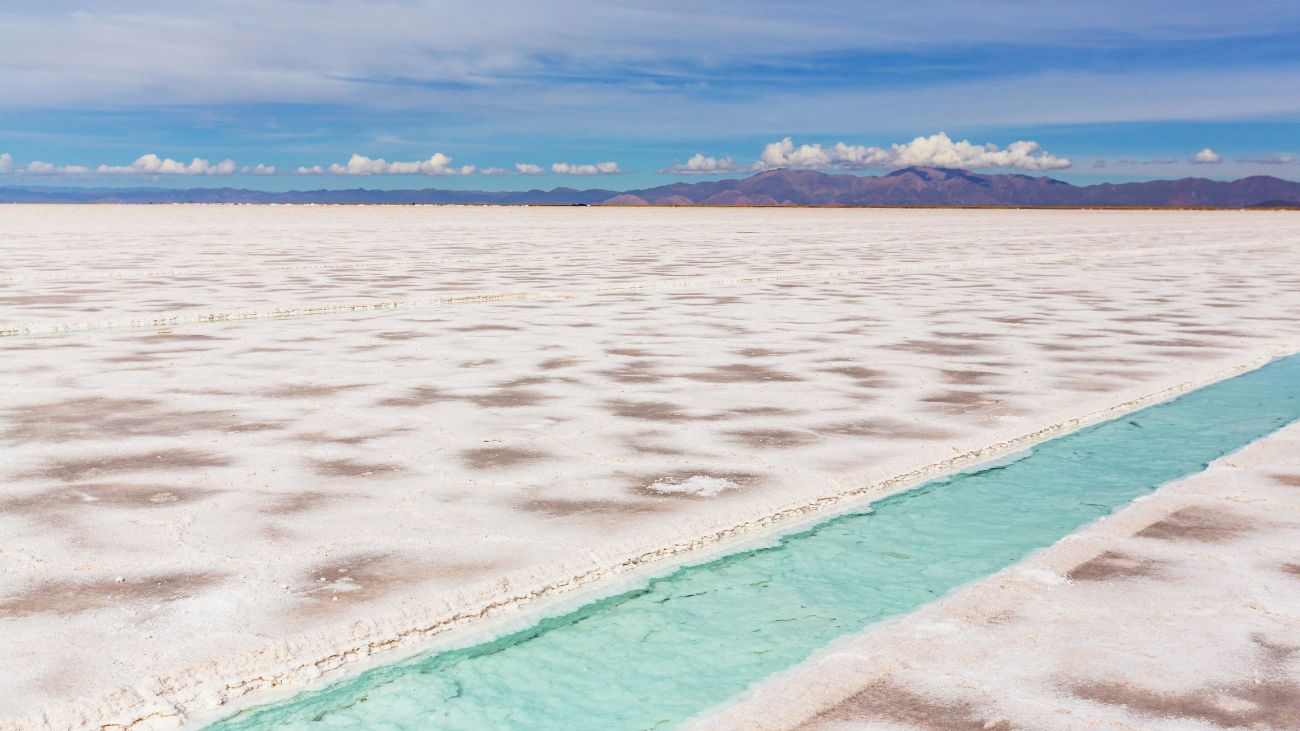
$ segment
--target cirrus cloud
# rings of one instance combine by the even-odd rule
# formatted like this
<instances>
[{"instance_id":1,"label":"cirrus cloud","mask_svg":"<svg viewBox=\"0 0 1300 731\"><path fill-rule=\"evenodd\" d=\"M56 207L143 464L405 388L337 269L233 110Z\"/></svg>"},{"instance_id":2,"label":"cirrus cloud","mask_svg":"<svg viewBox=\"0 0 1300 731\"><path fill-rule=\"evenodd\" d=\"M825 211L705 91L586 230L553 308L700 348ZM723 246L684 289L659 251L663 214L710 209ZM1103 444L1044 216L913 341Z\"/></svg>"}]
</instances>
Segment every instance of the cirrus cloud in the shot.
<instances>
[{"instance_id":1,"label":"cirrus cloud","mask_svg":"<svg viewBox=\"0 0 1300 731\"><path fill-rule=\"evenodd\" d=\"M1239 161L1241 162L1264 165L1285 165L1297 162L1296 156L1289 154L1283 153L1250 158L1245 158Z\"/></svg>"}]
</instances>

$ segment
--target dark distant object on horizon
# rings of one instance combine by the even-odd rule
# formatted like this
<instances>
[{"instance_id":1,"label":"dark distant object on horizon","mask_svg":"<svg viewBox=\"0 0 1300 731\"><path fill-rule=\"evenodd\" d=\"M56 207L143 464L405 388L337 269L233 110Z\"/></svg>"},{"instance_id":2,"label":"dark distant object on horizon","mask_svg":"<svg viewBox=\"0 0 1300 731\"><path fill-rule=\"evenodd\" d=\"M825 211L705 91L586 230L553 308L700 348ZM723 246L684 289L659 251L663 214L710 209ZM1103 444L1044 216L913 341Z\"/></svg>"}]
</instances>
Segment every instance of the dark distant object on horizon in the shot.
<instances>
[{"instance_id":1,"label":"dark distant object on horizon","mask_svg":"<svg viewBox=\"0 0 1300 731\"><path fill-rule=\"evenodd\" d=\"M1217 181L1201 178L1077 186L1048 177L1017 174L981 174L948 168L908 167L879 177L785 169L763 172L747 178L685 183L628 191L562 188L529 191L381 190L358 189L272 192L227 188L164 189L58 188L0 188L0 203L141 203L422 204L572 205L867 206L1150 207L1265 208L1300 207L1300 183L1269 176L1254 176L1232 181Z\"/></svg>"}]
</instances>

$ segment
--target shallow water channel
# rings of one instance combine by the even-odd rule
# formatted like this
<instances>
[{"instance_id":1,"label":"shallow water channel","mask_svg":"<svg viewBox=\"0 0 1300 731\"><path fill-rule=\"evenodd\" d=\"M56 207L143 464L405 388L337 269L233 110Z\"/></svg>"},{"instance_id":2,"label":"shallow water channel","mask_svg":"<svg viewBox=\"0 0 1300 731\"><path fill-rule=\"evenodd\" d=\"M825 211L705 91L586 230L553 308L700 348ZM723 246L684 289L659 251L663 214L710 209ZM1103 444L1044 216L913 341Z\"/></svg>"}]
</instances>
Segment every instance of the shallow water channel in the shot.
<instances>
[{"instance_id":1,"label":"shallow water channel","mask_svg":"<svg viewBox=\"0 0 1300 731\"><path fill-rule=\"evenodd\" d=\"M380 668L275 705L250 709L209 727L214 730L338 728L391 729L642 729L671 727L742 692L752 684L801 661L832 640L933 601L957 587L997 571L1168 482L1201 471L1210 462L1300 418L1300 356L1291 356L1163 403L1042 443L1025 458L935 480L778 539L773 545L686 567L644 585L483 644L424 656Z\"/></svg>"}]
</instances>

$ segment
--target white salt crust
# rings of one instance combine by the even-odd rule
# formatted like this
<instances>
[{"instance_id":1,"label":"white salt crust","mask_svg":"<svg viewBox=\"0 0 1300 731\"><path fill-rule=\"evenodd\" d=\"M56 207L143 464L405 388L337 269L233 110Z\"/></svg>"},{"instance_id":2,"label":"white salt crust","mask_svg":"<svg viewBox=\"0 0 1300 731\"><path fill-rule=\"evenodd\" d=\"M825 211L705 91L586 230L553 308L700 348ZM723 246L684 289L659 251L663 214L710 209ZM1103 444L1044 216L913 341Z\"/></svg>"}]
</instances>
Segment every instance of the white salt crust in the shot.
<instances>
[{"instance_id":1,"label":"white salt crust","mask_svg":"<svg viewBox=\"0 0 1300 731\"><path fill-rule=\"evenodd\" d=\"M523 620L559 602L764 536L1255 366L1300 344L1300 218L1273 212L977 211L5 206L0 328L0 554L0 728L166 727L208 717L491 626L484 618Z\"/></svg>"}]
</instances>

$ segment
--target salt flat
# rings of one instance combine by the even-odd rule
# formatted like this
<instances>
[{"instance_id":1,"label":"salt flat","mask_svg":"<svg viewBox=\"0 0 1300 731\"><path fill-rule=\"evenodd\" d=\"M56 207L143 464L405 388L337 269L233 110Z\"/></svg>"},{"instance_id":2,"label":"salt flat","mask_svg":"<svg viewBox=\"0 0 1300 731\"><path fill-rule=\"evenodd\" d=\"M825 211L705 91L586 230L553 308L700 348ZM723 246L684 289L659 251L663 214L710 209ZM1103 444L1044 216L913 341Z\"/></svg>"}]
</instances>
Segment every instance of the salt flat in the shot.
<instances>
[{"instance_id":1,"label":"salt flat","mask_svg":"<svg viewBox=\"0 0 1300 731\"><path fill-rule=\"evenodd\" d=\"M8 207L0 208L0 334L0 475L0 649L10 661L0 676L0 718L13 727L112 723L163 726L253 691L307 681L356 657L431 633L454 619L676 555L843 495L983 451L1232 372L1300 344L1300 218L1284 212L1214 212L236 207Z\"/></svg>"}]
</instances>

